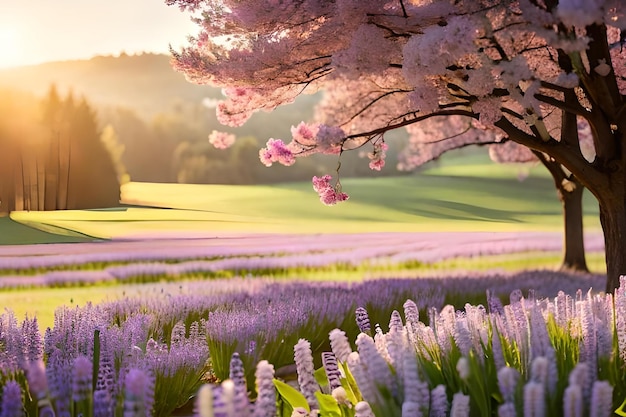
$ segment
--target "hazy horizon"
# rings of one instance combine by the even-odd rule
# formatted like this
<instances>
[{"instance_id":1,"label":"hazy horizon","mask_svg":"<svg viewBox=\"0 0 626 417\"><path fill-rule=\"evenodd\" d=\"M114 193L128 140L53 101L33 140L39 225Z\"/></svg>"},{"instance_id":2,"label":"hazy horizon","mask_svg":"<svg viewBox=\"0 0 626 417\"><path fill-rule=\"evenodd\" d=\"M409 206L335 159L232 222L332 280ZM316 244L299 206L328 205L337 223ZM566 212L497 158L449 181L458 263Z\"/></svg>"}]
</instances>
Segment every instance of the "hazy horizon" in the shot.
<instances>
[{"instance_id":1,"label":"hazy horizon","mask_svg":"<svg viewBox=\"0 0 626 417\"><path fill-rule=\"evenodd\" d=\"M118 56L123 52L130 55L142 53L169 53L168 49L170 44L177 49L186 44L186 37L197 33L197 28L190 20L189 15L181 12L175 7L165 5L164 0L106 0L58 0L54 2L47 0L32 0L28 2L4 2L0 4L0 69L35 65L47 62L89 59L95 56Z\"/></svg>"}]
</instances>

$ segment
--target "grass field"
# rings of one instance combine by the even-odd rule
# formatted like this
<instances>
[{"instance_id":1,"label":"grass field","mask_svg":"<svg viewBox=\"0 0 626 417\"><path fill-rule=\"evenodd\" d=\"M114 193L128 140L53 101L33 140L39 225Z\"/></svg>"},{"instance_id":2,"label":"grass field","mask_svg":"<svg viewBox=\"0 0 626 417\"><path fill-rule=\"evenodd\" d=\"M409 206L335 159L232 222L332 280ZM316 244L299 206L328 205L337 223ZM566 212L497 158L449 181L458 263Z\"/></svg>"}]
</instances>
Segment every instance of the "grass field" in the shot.
<instances>
[{"instance_id":1,"label":"grass field","mask_svg":"<svg viewBox=\"0 0 626 417\"><path fill-rule=\"evenodd\" d=\"M103 239L152 237L185 233L196 236L212 236L232 233L328 233L426 231L467 231L560 230L562 222L561 208L551 181L540 166L530 170L528 178L521 182L517 179L517 168L487 163L432 168L425 173L403 177L346 179L342 181L343 188L350 196L350 201L331 207L322 206L309 183L290 183L274 185L244 186L129 183L122 187L122 203L130 206L116 210L102 210L50 212L14 212L11 219L36 228L74 237L90 236ZM585 224L588 229L599 230L597 205L591 195L585 195Z\"/></svg>"}]
</instances>

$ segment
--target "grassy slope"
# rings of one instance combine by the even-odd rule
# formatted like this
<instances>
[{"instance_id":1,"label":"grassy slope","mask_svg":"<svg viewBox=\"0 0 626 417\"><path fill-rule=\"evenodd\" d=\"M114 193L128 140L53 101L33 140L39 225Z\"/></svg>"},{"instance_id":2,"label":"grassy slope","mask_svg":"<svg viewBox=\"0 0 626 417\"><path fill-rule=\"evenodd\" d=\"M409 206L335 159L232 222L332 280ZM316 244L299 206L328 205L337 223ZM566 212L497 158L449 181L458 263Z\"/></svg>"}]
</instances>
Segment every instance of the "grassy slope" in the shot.
<instances>
[{"instance_id":1,"label":"grassy slope","mask_svg":"<svg viewBox=\"0 0 626 417\"><path fill-rule=\"evenodd\" d=\"M76 232L101 238L124 237L169 233L219 234L235 232L345 233L371 231L501 230L560 230L562 221L561 208L550 180L540 168L534 168L524 183L517 180L517 169L488 163L435 167L426 173L411 176L394 178L344 179L342 188L352 196L348 202L330 208L320 204L309 183L291 183L269 186L241 186L129 183L122 187L122 202L139 206L117 211L20 212L12 215L13 219L33 226L66 234ZM597 209L593 199L587 196L585 200L585 223L588 228L598 229Z\"/></svg>"}]
</instances>

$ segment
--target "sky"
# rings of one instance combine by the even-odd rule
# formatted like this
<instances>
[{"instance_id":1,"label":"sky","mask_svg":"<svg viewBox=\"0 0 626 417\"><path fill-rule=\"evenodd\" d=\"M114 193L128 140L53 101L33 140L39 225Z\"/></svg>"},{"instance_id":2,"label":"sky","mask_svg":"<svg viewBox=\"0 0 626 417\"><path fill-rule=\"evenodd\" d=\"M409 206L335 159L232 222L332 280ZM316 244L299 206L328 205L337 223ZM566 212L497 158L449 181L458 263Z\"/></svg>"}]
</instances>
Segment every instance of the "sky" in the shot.
<instances>
[{"instance_id":1,"label":"sky","mask_svg":"<svg viewBox=\"0 0 626 417\"><path fill-rule=\"evenodd\" d=\"M177 49L186 44L186 37L190 34L195 35L198 31L187 14L180 12L177 7L165 5L164 0L24 0L20 1L0 0L0 68L30 65L44 62L91 58L96 55L117 55L121 52L132 54L143 52L168 53L170 44Z\"/></svg>"}]
</instances>

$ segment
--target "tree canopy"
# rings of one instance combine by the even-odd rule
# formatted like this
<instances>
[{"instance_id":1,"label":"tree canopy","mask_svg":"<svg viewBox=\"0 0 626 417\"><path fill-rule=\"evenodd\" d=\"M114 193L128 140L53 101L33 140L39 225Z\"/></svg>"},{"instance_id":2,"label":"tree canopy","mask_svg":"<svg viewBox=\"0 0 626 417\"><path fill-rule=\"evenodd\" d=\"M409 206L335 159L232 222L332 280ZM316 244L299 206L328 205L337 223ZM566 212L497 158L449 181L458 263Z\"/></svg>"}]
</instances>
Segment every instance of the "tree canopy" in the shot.
<instances>
[{"instance_id":1,"label":"tree canopy","mask_svg":"<svg viewBox=\"0 0 626 417\"><path fill-rule=\"evenodd\" d=\"M292 165L296 158L317 153L336 154L370 145L370 168L379 169L385 161L385 133L402 127L414 132L416 123L435 117L460 117L470 129L458 137L476 143L490 135L477 134L475 129L492 130L494 137L511 140L563 165L598 199L607 248L608 291L618 287L620 274L626 273L626 257L619 248L626 246L626 147L622 146L626 129L626 50L626 4L619 0L535 0L387 1L373 0L299 1L253 0L166 0L193 14L201 30L182 51L173 51L174 65L193 82L223 87L226 99L217 105L218 121L230 126L240 126L257 110L272 110L303 93L325 92L315 123L304 123L292 128L292 139L286 142L272 137L260 154L262 163ZM313 181L322 201L329 204L347 199L338 182L333 186L327 176ZM591 128L594 154L582 153L577 124L566 121L583 117Z\"/></svg>"}]
</instances>

